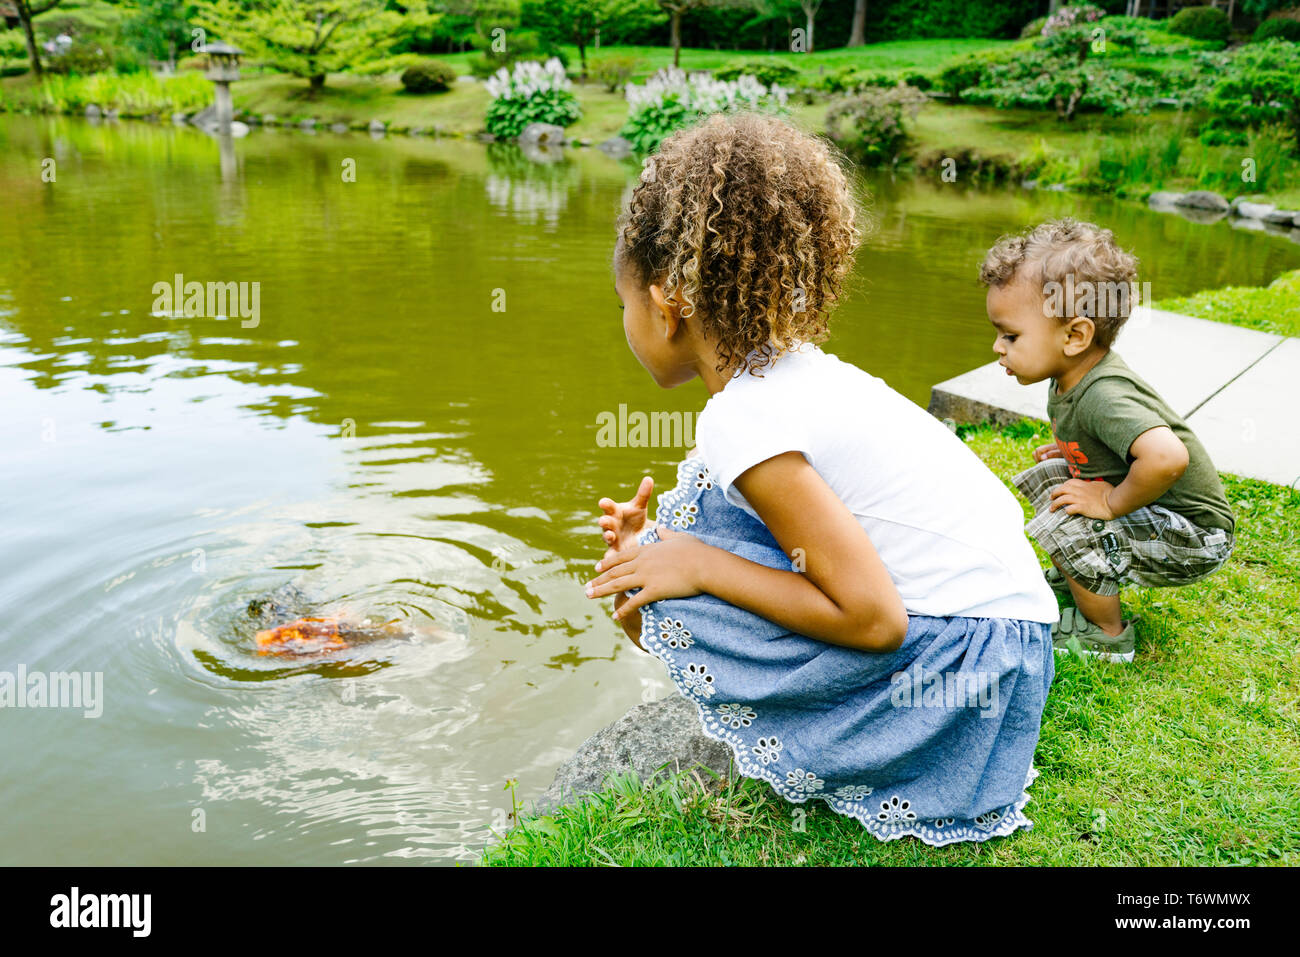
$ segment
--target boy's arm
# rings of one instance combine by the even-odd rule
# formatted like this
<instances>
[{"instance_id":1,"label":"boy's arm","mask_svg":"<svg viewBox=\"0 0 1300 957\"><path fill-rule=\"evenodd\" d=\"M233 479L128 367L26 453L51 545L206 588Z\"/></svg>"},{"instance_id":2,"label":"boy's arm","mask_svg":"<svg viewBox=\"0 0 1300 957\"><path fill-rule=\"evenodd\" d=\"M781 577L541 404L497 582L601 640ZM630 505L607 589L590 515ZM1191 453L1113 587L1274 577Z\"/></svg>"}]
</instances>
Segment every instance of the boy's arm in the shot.
<instances>
[{"instance_id":1,"label":"boy's arm","mask_svg":"<svg viewBox=\"0 0 1300 957\"><path fill-rule=\"evenodd\" d=\"M1168 426L1158 426L1141 433L1130 446L1129 453L1133 459L1127 477L1107 493L1106 500L1110 510L1115 517L1127 514L1154 501L1170 489L1185 472L1189 463L1189 454L1185 445Z\"/></svg>"}]
</instances>

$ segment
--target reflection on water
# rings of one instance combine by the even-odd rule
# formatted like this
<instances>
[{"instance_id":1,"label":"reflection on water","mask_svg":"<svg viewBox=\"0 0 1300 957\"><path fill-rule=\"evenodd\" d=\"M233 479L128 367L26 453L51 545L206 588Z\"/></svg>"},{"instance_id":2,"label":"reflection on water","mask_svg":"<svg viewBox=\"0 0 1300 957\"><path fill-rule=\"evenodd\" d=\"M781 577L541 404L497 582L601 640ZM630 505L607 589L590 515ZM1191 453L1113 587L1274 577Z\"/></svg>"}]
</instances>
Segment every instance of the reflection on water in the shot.
<instances>
[{"instance_id":1,"label":"reflection on water","mask_svg":"<svg viewBox=\"0 0 1300 957\"><path fill-rule=\"evenodd\" d=\"M620 408L693 414L704 404L701 386L660 392L628 353L608 265L615 217L640 167L587 150L538 166L506 146L263 131L235 143L236 165L223 180L219 143L191 130L126 123L95 128L69 120L0 117L0 390L8 425L0 472L8 506L0 565L0 667L104 673L104 716L38 709L0 711L6 863L317 863L471 859L509 808L508 776L531 798L584 738L640 700L669 691L662 669L633 648L580 588L602 550L594 522L598 497L627 495L645 471L667 483L683 448L605 448L596 441L600 415ZM987 360L991 342L974 268L999 233L1065 212L1103 220L1139 255L1157 298L1229 283L1261 283L1300 263L1300 247L1273 237L1190 223L1104 200L1024 192L981 193L881 178L866 182L878 228L863 253L829 347L924 404L931 384ZM291 582L308 597L293 617L339 608L447 632L437 640L376 641L319 661L258 656L247 606ZM260 322L154 312L153 286L179 274L192 281L260 283ZM57 182L40 181L41 158L57 159Z\"/></svg>"}]
</instances>

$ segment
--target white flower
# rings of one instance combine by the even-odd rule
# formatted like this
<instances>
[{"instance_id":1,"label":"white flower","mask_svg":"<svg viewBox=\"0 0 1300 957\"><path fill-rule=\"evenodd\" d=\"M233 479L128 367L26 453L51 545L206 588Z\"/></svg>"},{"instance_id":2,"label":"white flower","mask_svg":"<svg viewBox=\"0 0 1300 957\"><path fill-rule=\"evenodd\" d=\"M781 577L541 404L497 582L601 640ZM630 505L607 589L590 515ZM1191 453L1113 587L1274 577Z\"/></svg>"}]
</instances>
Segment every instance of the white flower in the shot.
<instances>
[{"instance_id":1,"label":"white flower","mask_svg":"<svg viewBox=\"0 0 1300 957\"><path fill-rule=\"evenodd\" d=\"M552 57L544 64L533 61L522 61L515 64L511 72L502 67L484 84L493 99L516 99L525 100L538 93L554 90L569 90L572 85L565 72L564 66L558 58Z\"/></svg>"}]
</instances>

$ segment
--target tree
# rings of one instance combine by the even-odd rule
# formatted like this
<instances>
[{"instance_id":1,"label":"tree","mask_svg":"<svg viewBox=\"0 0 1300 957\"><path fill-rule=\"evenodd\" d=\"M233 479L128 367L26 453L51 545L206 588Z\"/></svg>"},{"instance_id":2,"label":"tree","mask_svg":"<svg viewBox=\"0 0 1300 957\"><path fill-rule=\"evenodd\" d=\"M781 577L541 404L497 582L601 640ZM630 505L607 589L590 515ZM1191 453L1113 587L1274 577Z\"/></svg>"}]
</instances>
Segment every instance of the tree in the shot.
<instances>
[{"instance_id":1,"label":"tree","mask_svg":"<svg viewBox=\"0 0 1300 957\"><path fill-rule=\"evenodd\" d=\"M681 43L681 20L684 12L707 5L707 0L656 0L658 6L668 14L670 19L670 44L673 50L673 66L679 66Z\"/></svg>"},{"instance_id":2,"label":"tree","mask_svg":"<svg viewBox=\"0 0 1300 957\"><path fill-rule=\"evenodd\" d=\"M814 52L814 36L815 18L823 0L799 0L800 6L806 17L806 43L805 52L810 53Z\"/></svg>"},{"instance_id":3,"label":"tree","mask_svg":"<svg viewBox=\"0 0 1300 957\"><path fill-rule=\"evenodd\" d=\"M156 60L166 60L174 70L177 52L191 42L190 19L194 13L192 0L135 0L139 10L138 14L123 24L123 34L144 54Z\"/></svg>"},{"instance_id":4,"label":"tree","mask_svg":"<svg viewBox=\"0 0 1300 957\"><path fill-rule=\"evenodd\" d=\"M539 7L543 30L555 39L573 43L578 49L582 77L587 75L586 50L594 41L600 30L608 24L616 21L625 28L662 22L663 16L654 0L542 0Z\"/></svg>"},{"instance_id":5,"label":"tree","mask_svg":"<svg viewBox=\"0 0 1300 957\"><path fill-rule=\"evenodd\" d=\"M43 76L43 69L33 27L33 19L58 5L62 0L46 0L42 3L31 0L12 0L23 30L34 77L39 82Z\"/></svg>"},{"instance_id":6,"label":"tree","mask_svg":"<svg viewBox=\"0 0 1300 957\"><path fill-rule=\"evenodd\" d=\"M847 45L851 47L865 45L865 18L867 10L867 0L855 0L854 10L850 37Z\"/></svg>"},{"instance_id":7,"label":"tree","mask_svg":"<svg viewBox=\"0 0 1300 957\"><path fill-rule=\"evenodd\" d=\"M271 0L256 7L242 7L230 0L198 0L195 23L244 49L250 55L292 75L308 79L313 97L323 88L328 72L343 70L382 56L393 43L430 22L431 16L415 11L404 14L384 9L384 0Z\"/></svg>"}]
</instances>

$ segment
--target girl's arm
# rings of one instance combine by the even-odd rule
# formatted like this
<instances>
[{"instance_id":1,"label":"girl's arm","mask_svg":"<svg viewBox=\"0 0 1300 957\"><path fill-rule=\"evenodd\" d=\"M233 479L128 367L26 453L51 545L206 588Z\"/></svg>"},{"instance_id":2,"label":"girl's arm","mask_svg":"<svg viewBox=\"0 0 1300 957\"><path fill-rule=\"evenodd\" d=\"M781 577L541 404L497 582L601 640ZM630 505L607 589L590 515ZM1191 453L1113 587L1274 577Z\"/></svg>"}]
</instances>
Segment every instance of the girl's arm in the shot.
<instances>
[{"instance_id":1,"label":"girl's arm","mask_svg":"<svg viewBox=\"0 0 1300 957\"><path fill-rule=\"evenodd\" d=\"M831 643L866 651L887 652L897 649L905 638L909 620L901 599L871 541L854 516L798 452L787 452L750 467L735 483L800 572L770 568L700 541L689 534L662 529L659 543L631 548L605 558L596 567L601 574L586 586L591 599L639 588L635 595L616 603L616 615L630 635L642 605L665 598L683 597L706 592L796 632Z\"/></svg>"},{"instance_id":2,"label":"girl's arm","mask_svg":"<svg viewBox=\"0 0 1300 957\"><path fill-rule=\"evenodd\" d=\"M753 466L736 479L735 484L786 553L801 564L802 572L771 569L720 549L712 549L702 571L702 590L798 633L839 645L877 652L893 651L903 643L909 622L901 597L863 527L800 452L786 452Z\"/></svg>"}]
</instances>

